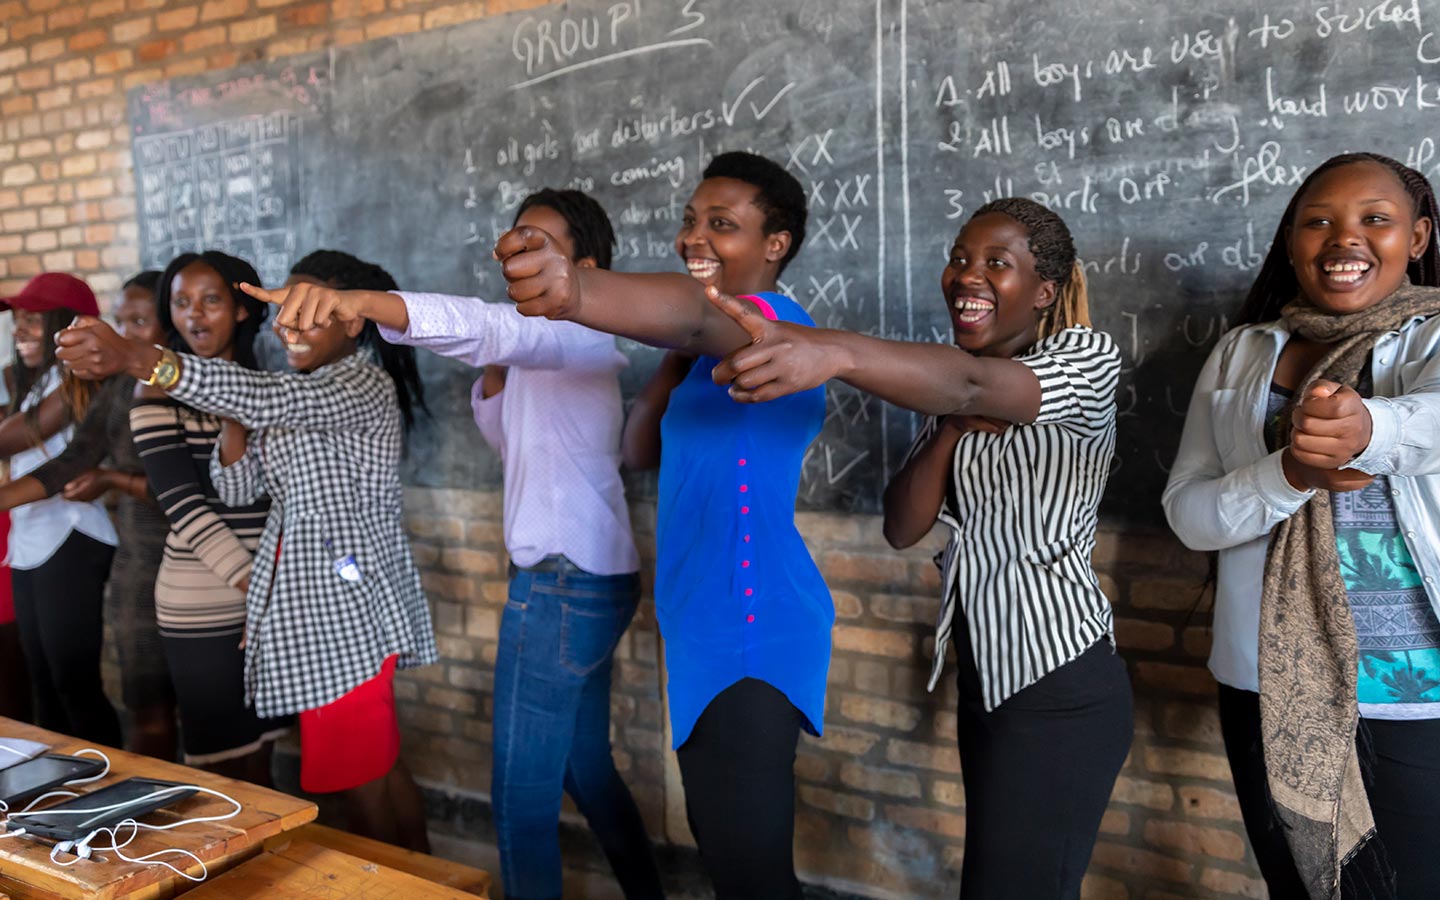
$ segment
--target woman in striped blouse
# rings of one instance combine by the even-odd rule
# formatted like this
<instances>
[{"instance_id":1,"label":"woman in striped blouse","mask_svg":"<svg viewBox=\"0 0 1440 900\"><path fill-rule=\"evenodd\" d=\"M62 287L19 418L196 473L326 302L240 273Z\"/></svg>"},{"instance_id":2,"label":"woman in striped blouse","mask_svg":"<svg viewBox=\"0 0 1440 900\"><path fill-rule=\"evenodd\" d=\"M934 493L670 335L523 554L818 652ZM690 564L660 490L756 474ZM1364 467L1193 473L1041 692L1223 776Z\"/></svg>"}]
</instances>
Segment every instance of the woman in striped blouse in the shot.
<instances>
[{"instance_id":1,"label":"woman in striped blouse","mask_svg":"<svg viewBox=\"0 0 1440 900\"><path fill-rule=\"evenodd\" d=\"M1133 735L1131 691L1123 664L1114 653L1112 611L1090 566L1098 509L1113 455L1119 354L1111 338L1090 328L1084 275L1067 228L1057 215L1026 199L1001 199L979 209L957 236L940 284L954 330L955 346L886 341L841 331L799 328L766 320L727 297L711 296L750 333L753 341L716 367L713 377L741 401L767 401L835 378L930 417L885 493L885 537L897 548L916 544L939 517L952 531L943 559L944 593L930 687L938 678L953 630L959 663L959 742L966 792L967 836L961 895L970 900L1025 897L1077 898L1103 812Z\"/></svg>"},{"instance_id":2,"label":"woman in striped blouse","mask_svg":"<svg viewBox=\"0 0 1440 900\"><path fill-rule=\"evenodd\" d=\"M265 498L239 507L223 504L210 477L210 458L217 442L244 440L237 425L181 403L154 387L144 388L129 414L133 438L152 490L172 525L155 585L156 617L178 704L185 763L257 783L269 783L270 742L284 730L283 720L261 720L245 704L243 638L248 588L254 553L267 518L269 503ZM174 348L205 358L225 359L255 369L254 339L266 312L265 305L230 288L235 282L258 280L254 268L242 260L217 251L177 256L162 274L156 299L158 317Z\"/></svg>"}]
</instances>

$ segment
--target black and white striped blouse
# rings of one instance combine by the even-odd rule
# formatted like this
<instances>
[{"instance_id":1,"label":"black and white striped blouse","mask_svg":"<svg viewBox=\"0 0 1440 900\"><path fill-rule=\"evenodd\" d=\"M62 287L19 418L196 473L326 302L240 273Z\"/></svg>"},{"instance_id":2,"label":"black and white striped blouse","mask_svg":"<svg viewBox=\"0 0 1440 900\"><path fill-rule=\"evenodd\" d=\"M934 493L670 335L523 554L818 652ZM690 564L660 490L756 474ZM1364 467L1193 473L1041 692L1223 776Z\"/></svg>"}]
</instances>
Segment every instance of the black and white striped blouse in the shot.
<instances>
[{"instance_id":1,"label":"black and white striped blouse","mask_svg":"<svg viewBox=\"0 0 1440 900\"><path fill-rule=\"evenodd\" d=\"M1108 477L1116 436L1115 394L1121 360L1115 342L1104 333L1076 327L1041 340L1019 360L1033 369L1041 385L1041 408L1034 423L1013 426L996 435L976 431L962 436L957 446L940 518L953 532L941 562L944 590L929 687L932 691L941 674L958 600L967 621L987 711L1082 653L1103 636L1113 639L1113 613L1091 567L1099 503ZM910 451L912 456L934 432L937 421L927 420Z\"/></svg>"}]
</instances>

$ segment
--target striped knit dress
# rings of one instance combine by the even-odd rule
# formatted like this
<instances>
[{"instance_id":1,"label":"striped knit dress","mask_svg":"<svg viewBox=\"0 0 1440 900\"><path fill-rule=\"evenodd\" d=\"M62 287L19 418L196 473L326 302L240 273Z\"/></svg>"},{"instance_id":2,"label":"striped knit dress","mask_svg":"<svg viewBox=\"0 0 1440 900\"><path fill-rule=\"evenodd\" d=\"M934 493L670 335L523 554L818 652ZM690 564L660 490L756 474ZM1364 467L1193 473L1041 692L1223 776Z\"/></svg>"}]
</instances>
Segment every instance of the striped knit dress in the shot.
<instances>
[{"instance_id":1,"label":"striped knit dress","mask_svg":"<svg viewBox=\"0 0 1440 900\"><path fill-rule=\"evenodd\" d=\"M245 595L240 587L249 576L253 555L268 514L269 500L234 508L221 504L209 476L209 461L220 433L221 420L168 399L139 399L130 411L131 430L150 485L170 524L155 591L156 615L166 656L175 685L187 764L202 765L245 755L284 731L285 721L260 719L245 706L243 632L246 610Z\"/></svg>"}]
</instances>

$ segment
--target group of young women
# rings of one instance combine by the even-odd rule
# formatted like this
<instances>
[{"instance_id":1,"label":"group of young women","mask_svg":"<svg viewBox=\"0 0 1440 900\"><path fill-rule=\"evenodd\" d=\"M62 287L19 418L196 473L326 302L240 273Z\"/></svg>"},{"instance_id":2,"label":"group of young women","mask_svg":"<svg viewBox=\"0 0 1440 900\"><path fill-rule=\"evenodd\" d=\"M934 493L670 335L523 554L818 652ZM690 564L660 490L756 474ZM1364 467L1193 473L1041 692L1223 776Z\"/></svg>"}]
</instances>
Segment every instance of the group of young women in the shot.
<instances>
[{"instance_id":1,"label":"group of young women","mask_svg":"<svg viewBox=\"0 0 1440 900\"><path fill-rule=\"evenodd\" d=\"M483 366L472 396L476 425L505 463L504 536L513 563L496 662L492 794L506 897L562 897L557 821L567 791L595 830L627 898L664 896L643 823L610 755L608 698L613 651L637 609L639 568L618 466L660 467L654 602L665 647L670 723L699 854L719 898L800 898L793 860L794 762L800 731L821 734L834 611L826 585L793 522L803 456L825 419L825 382L835 378L927 417L885 495L884 537L896 548L915 544L939 520L948 528L931 687L953 643L959 662L958 740L967 797L963 898L1075 898L1133 731L1130 685L1114 646L1113 614L1089 561L1115 440L1119 350L1090 324L1084 269L1062 218L1028 199L995 200L961 227L939 278L954 344L897 343L819 327L776 285L805 240L806 194L781 165L747 152L716 156L689 198L675 245L688 274L625 274L609 270L613 232L602 208L575 190L533 194L495 248L515 305L400 290L384 270L332 251L302 259L284 288L266 291L247 264L219 253L189 254L129 284L113 331L71 280L29 285L18 298L15 415L0 426L14 481L0 489L0 505L33 518L11 551L17 620L42 725L113 743L119 725L97 682L101 588L108 570L134 745L173 753L176 711L188 761L263 780L270 737L299 717L304 788L348 791L357 829L423 847L424 809L399 756L391 677L436 658L427 608L402 530L398 468L406 426L423 407L411 346ZM1273 898L1440 897L1440 766L1440 600L1435 535L1440 508L1440 269L1434 193L1421 175L1386 157L1352 153L1319 166L1294 194L1240 319L1201 371L1163 506L1186 544L1220 553L1212 668L1221 683L1221 720L1245 822ZM616 375L625 364L610 334L669 351L625 419ZM257 372L251 345L269 302L281 306L275 321L297 374ZM122 493L118 534L94 499L112 487ZM110 444L112 469L94 470Z\"/></svg>"}]
</instances>

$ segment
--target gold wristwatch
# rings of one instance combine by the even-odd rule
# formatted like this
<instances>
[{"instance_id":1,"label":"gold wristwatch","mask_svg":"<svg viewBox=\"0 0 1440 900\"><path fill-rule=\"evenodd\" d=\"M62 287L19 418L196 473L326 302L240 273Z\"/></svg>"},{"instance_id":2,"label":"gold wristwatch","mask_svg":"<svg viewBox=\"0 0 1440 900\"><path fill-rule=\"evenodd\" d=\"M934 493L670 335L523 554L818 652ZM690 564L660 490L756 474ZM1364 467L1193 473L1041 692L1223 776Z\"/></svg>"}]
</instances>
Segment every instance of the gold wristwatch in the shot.
<instances>
[{"instance_id":1,"label":"gold wristwatch","mask_svg":"<svg viewBox=\"0 0 1440 900\"><path fill-rule=\"evenodd\" d=\"M178 382L180 374L179 362L175 352L170 349L156 344L156 349L160 350L161 354L149 378L140 382L148 386L156 386L164 390L169 390Z\"/></svg>"}]
</instances>

